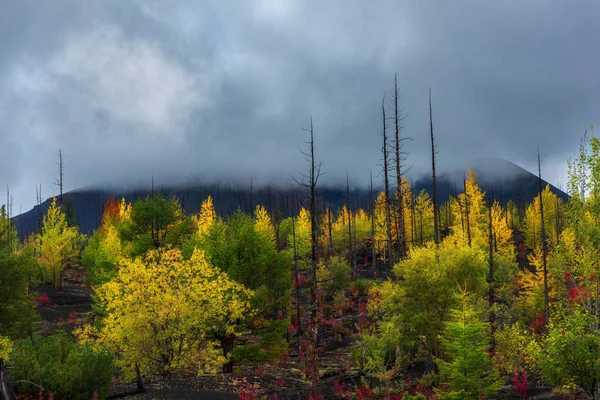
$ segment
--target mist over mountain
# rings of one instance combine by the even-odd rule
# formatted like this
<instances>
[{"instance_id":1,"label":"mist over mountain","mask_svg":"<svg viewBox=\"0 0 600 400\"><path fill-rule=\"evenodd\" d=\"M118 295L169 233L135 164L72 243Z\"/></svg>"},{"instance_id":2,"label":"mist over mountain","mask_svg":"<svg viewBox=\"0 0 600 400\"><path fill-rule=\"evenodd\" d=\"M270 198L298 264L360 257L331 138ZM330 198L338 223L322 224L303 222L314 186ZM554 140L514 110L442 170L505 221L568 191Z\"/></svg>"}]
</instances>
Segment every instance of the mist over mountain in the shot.
<instances>
[{"instance_id":1,"label":"mist over mountain","mask_svg":"<svg viewBox=\"0 0 600 400\"><path fill-rule=\"evenodd\" d=\"M308 205L306 190L293 183L287 186L277 185L237 185L224 182L217 184L198 183L158 185L153 189L167 197L175 196L187 214L197 213L201 202L209 195L213 198L216 210L219 215L226 217L238 209L250 213L258 203L262 205L271 213L278 207L283 216L295 215L302 205ZM531 202L538 192L538 179L536 175L509 161L499 158L478 159L470 164L476 175L478 182L487 195L503 204L512 200L520 207ZM112 194L118 199L123 198L130 203L148 196L152 193L151 185L132 188L113 186L110 187L81 188L64 194L64 201L70 201L77 223L83 233L90 234L99 226L104 204ZM450 196L455 196L463 190L463 178L468 170L449 167L438 174L438 204L444 203ZM14 221L21 237L25 237L37 230L40 219L45 213L52 199L47 199L40 207L36 206L29 211L15 217ZM347 191L345 185L317 187L318 205L322 211L328 206L336 210L346 203ZM383 185L379 182L375 182L372 196L367 185L351 185L350 189L351 201L356 208L369 209L372 197L376 197ZM417 194L424 189L431 197L433 190L431 176L423 173L418 174L409 172L408 176L411 183L413 193ZM551 184L552 192L566 200L568 195Z\"/></svg>"}]
</instances>

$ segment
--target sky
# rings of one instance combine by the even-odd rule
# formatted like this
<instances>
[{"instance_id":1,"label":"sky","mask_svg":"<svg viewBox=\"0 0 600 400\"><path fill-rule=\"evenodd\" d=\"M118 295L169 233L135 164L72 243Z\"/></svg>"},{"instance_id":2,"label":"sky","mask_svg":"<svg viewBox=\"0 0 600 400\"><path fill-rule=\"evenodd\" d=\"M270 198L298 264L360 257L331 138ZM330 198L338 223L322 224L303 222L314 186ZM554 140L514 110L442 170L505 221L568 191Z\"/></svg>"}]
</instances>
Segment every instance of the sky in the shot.
<instances>
[{"instance_id":1,"label":"sky","mask_svg":"<svg viewBox=\"0 0 600 400\"><path fill-rule=\"evenodd\" d=\"M299 150L305 149L306 131L312 115L317 159L323 163L323 185L344 183L347 173L353 185L368 185L369 171L381 182L381 107L384 94L389 103L395 73L402 95L399 102L405 116L402 135L412 139L405 141L406 165L415 176L426 172L430 161L428 95L431 88L434 126L439 166L464 168L472 158L501 157L535 171L538 145L542 156L543 178L554 184L567 184L566 160L577 153L581 136L594 123L600 123L600 45L600 3L594 0L413 1L383 0L374 1L260 0L232 1L156 0L0 0L0 186L9 185L16 214L35 205L35 186L41 184L43 198L56 194L58 148L64 153L64 191L95 185L129 186L149 183L153 174L157 184L196 181L290 185L309 166Z\"/></svg>"}]
</instances>

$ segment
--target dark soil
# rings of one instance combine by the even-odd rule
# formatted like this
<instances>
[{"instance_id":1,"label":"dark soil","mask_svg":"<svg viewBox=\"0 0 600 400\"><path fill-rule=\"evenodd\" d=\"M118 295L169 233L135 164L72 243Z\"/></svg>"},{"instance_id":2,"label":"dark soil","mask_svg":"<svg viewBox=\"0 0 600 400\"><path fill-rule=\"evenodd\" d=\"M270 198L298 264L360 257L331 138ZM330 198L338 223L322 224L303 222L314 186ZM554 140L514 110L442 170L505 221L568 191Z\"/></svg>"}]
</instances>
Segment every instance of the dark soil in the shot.
<instances>
[{"instance_id":1,"label":"dark soil","mask_svg":"<svg viewBox=\"0 0 600 400\"><path fill-rule=\"evenodd\" d=\"M60 288L56 288L51 286L41 286L32 288L32 292L37 292L39 296L46 295L49 299L49 304L45 305L38 304L37 310L41 317L42 321L37 332L42 335L48 335L60 329L70 331L76 326L80 325L87 321L91 320L93 310L92 308L93 302L91 298L92 291L89 287L81 285L72 285Z\"/></svg>"}]
</instances>

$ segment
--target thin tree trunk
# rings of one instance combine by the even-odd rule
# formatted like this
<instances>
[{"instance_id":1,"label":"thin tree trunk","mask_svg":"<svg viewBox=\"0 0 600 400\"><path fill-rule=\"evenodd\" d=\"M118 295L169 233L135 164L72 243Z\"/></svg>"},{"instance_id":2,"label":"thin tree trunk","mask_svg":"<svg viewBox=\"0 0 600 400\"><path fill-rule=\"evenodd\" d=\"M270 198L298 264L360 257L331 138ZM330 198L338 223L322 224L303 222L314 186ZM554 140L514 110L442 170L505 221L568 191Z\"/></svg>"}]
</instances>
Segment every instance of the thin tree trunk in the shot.
<instances>
[{"instance_id":1,"label":"thin tree trunk","mask_svg":"<svg viewBox=\"0 0 600 400\"><path fill-rule=\"evenodd\" d=\"M434 238L436 245L439 243L439 222L437 204L437 193L436 172L434 136L433 131L432 113L431 96L431 89L429 92L429 106L430 128L431 149L432 159L432 172L433 194L432 203L433 201L434 221Z\"/></svg>"},{"instance_id":2,"label":"thin tree trunk","mask_svg":"<svg viewBox=\"0 0 600 400\"><path fill-rule=\"evenodd\" d=\"M297 247L297 241L295 227L295 218L296 217L292 216L292 229L293 243L294 253L293 251L294 259L294 267L296 282L295 292L296 314L296 320L298 327L297 337L301 337L302 329L301 324L300 299L300 284ZM298 339L298 351L300 355L300 342Z\"/></svg>"},{"instance_id":3,"label":"thin tree trunk","mask_svg":"<svg viewBox=\"0 0 600 400\"><path fill-rule=\"evenodd\" d=\"M369 202L371 210L370 209L371 225L371 245L372 257L373 267L374 269L377 263L376 260L376 255L375 232L375 207L373 195L373 188L372 171L370 171L370 202ZM380 277L382 274L381 267L380 263L380 271L379 269Z\"/></svg>"},{"instance_id":4,"label":"thin tree trunk","mask_svg":"<svg viewBox=\"0 0 600 400\"><path fill-rule=\"evenodd\" d=\"M390 209L389 188L388 155L387 132L385 105L385 97L382 103L382 111L383 133L383 144L382 149L384 158L383 162L384 174L385 198L386 220L387 253L387 261L388 273L392 270L392 243L391 226Z\"/></svg>"},{"instance_id":5,"label":"thin tree trunk","mask_svg":"<svg viewBox=\"0 0 600 400\"><path fill-rule=\"evenodd\" d=\"M538 148L538 181L539 185L540 207L541 225L542 259L544 287L544 315L546 322L549 320L549 294L548 283L547 260L547 248L545 226L544 216L543 199L543 194L541 174L541 163L539 151L539 146Z\"/></svg>"},{"instance_id":6,"label":"thin tree trunk","mask_svg":"<svg viewBox=\"0 0 600 400\"><path fill-rule=\"evenodd\" d=\"M352 216L350 195L348 174L346 174L347 181L346 200L346 208L348 220L348 248L350 259L350 263L352 267L353 271L353 275L352 279L354 280L356 276L357 272L356 265L356 261L354 253L353 243L352 236Z\"/></svg>"},{"instance_id":7,"label":"thin tree trunk","mask_svg":"<svg viewBox=\"0 0 600 400\"><path fill-rule=\"evenodd\" d=\"M14 388L10 379L6 365L0 357L0 398L4 400L16 400L17 396Z\"/></svg>"},{"instance_id":8,"label":"thin tree trunk","mask_svg":"<svg viewBox=\"0 0 600 400\"><path fill-rule=\"evenodd\" d=\"M145 391L145 389L142 377L140 370L140 366L139 363L136 363L135 366L136 378L137 390L143 392Z\"/></svg>"},{"instance_id":9,"label":"thin tree trunk","mask_svg":"<svg viewBox=\"0 0 600 400\"><path fill-rule=\"evenodd\" d=\"M399 94L397 82L397 75L395 75L394 88L394 104L395 136L395 161L397 185L397 191L399 215L397 233L397 239L400 245L400 257L406 257L406 234L403 210L403 197L401 159L400 131L402 128L401 123L402 119L399 114L400 113L399 106Z\"/></svg>"},{"instance_id":10,"label":"thin tree trunk","mask_svg":"<svg viewBox=\"0 0 600 400\"><path fill-rule=\"evenodd\" d=\"M465 202L466 222L466 226L468 242L468 246L471 247L471 236L470 223L469 202L469 196L466 187L466 177L464 180L464 188Z\"/></svg>"},{"instance_id":11,"label":"thin tree trunk","mask_svg":"<svg viewBox=\"0 0 600 400\"><path fill-rule=\"evenodd\" d=\"M493 234L492 213L492 204L489 200L488 221L488 235L489 243L488 241L489 261L488 283L489 285L489 299L490 321L491 343L491 351L494 351L495 347L495 313L494 309L495 295L494 256L493 244L493 240L494 232Z\"/></svg>"}]
</instances>

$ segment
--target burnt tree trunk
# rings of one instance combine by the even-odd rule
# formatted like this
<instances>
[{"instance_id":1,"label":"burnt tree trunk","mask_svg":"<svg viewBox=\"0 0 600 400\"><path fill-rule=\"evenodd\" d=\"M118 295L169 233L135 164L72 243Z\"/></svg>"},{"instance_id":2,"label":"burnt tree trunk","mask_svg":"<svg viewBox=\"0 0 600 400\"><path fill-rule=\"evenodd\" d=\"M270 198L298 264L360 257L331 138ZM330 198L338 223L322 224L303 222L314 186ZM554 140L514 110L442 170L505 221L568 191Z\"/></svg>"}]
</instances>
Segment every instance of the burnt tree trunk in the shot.
<instances>
[{"instance_id":1,"label":"burnt tree trunk","mask_svg":"<svg viewBox=\"0 0 600 400\"><path fill-rule=\"evenodd\" d=\"M433 204L434 220L434 238L436 245L439 243L439 221L437 203L437 191L436 174L435 151L432 116L431 91L430 89L429 94L429 106L430 128L431 151L432 161L432 173L433 195L432 200Z\"/></svg>"},{"instance_id":2,"label":"burnt tree trunk","mask_svg":"<svg viewBox=\"0 0 600 400\"><path fill-rule=\"evenodd\" d=\"M544 318L547 323L549 316L549 295L548 282L547 259L547 246L546 237L544 216L543 199L543 188L541 176L541 164L539 150L538 146L537 162L538 160L538 179L539 189L540 205L541 227L541 235L542 257L543 276L544 290Z\"/></svg>"},{"instance_id":3,"label":"burnt tree trunk","mask_svg":"<svg viewBox=\"0 0 600 400\"><path fill-rule=\"evenodd\" d=\"M17 396L15 390L9 377L8 371L6 365L0 357L0 399L5 400L16 400Z\"/></svg>"},{"instance_id":4,"label":"burnt tree trunk","mask_svg":"<svg viewBox=\"0 0 600 400\"><path fill-rule=\"evenodd\" d=\"M382 112L383 134L383 143L382 147L383 157L384 182L385 198L386 226L387 252L387 263L388 273L391 271L393 262L392 257L392 242L391 225L390 210L389 187L389 174L387 133L387 129L385 105L385 97L382 102Z\"/></svg>"},{"instance_id":5,"label":"burnt tree trunk","mask_svg":"<svg viewBox=\"0 0 600 400\"><path fill-rule=\"evenodd\" d=\"M399 212L398 223L397 236L400 247L400 257L405 257L407 252L406 243L406 233L403 208L404 207L403 194L401 160L402 162L401 147L401 141L403 140L400 136L400 131L402 128L402 123L403 117L400 117L399 102L399 94L397 82L397 77L395 74L394 89L394 104L395 136L395 161L397 185L398 208Z\"/></svg>"},{"instance_id":6,"label":"burnt tree trunk","mask_svg":"<svg viewBox=\"0 0 600 400\"><path fill-rule=\"evenodd\" d=\"M493 247L494 236L492 218L492 203L490 199L489 203L488 218L488 233L489 269L488 276L489 292L488 296L489 298L490 322L491 344L491 351L494 351L495 347L495 312L494 308L495 298L495 282L494 259L494 245Z\"/></svg>"}]
</instances>

